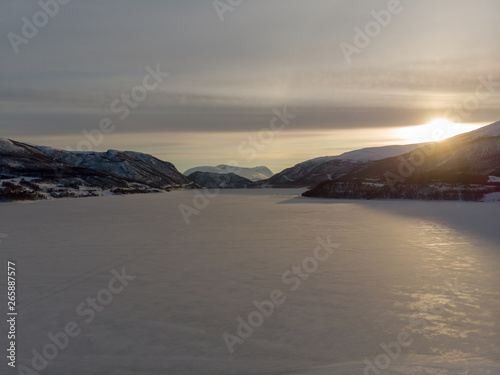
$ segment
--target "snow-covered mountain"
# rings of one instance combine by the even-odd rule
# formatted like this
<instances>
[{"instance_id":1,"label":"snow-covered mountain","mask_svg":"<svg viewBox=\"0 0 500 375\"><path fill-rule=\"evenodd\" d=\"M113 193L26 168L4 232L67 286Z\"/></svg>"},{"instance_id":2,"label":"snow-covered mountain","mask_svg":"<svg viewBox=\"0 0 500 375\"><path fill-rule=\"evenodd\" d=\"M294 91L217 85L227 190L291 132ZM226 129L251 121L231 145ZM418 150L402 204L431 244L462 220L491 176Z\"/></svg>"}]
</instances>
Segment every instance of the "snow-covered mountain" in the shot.
<instances>
[{"instance_id":1,"label":"snow-covered mountain","mask_svg":"<svg viewBox=\"0 0 500 375\"><path fill-rule=\"evenodd\" d=\"M421 144L412 144L410 145L399 145L365 148L347 152L340 155L319 157L302 162L271 177L268 182L275 187L296 186L308 186L324 180L337 178L345 175L354 168L368 161L379 160L409 152L421 147Z\"/></svg>"},{"instance_id":2,"label":"snow-covered mountain","mask_svg":"<svg viewBox=\"0 0 500 375\"><path fill-rule=\"evenodd\" d=\"M195 172L205 172L223 174L233 173L239 176L252 181L256 181L268 179L269 177L273 176L273 172L265 166L259 166L251 168L245 167L238 167L222 164L212 167L214 166L202 166L191 168L184 172L184 176L188 176Z\"/></svg>"},{"instance_id":3,"label":"snow-covered mountain","mask_svg":"<svg viewBox=\"0 0 500 375\"><path fill-rule=\"evenodd\" d=\"M400 180L426 183L432 181L463 182L488 182L490 176L500 176L500 122L495 123L471 132L458 135L433 144L429 144L418 149L413 153L407 153L394 157L367 163L354 169L345 176L349 178L364 178L377 179L383 182L388 172Z\"/></svg>"},{"instance_id":4,"label":"snow-covered mountain","mask_svg":"<svg viewBox=\"0 0 500 375\"><path fill-rule=\"evenodd\" d=\"M303 194L304 196L315 197L349 199L414 199L437 200L494 200L500 193L500 156L500 121L472 132L463 134L438 142L424 145L412 151L393 157L358 164L349 172L337 179L325 179Z\"/></svg>"},{"instance_id":5,"label":"snow-covered mountain","mask_svg":"<svg viewBox=\"0 0 500 375\"><path fill-rule=\"evenodd\" d=\"M408 158L412 151L434 145L436 150L433 155L426 158L425 165L420 167L414 176L433 170L435 174L444 173L457 173L461 168L477 174L490 173L494 175L500 170L497 146L500 133L500 121L473 131L455 136L440 142L367 148L348 152L335 156L320 157L308 160L286 169L270 178L267 182L276 187L283 187L292 186L301 187L314 185L322 181L343 178L379 178L387 171L397 170L399 166L399 156Z\"/></svg>"},{"instance_id":6,"label":"snow-covered mountain","mask_svg":"<svg viewBox=\"0 0 500 375\"><path fill-rule=\"evenodd\" d=\"M32 189L34 191L48 189L63 196L86 195L81 191L86 190L92 191L94 196L106 191L113 191L117 193L148 191L152 189L166 190L192 186L197 186L178 171L173 164L162 161L150 155L136 152L111 150L104 152L80 152L59 150L48 147L32 145L0 138L0 176L6 184L10 179L9 190L21 191L21 187L15 184L20 177L24 179L24 190ZM71 189L78 190L81 194L67 191Z\"/></svg>"}]
</instances>

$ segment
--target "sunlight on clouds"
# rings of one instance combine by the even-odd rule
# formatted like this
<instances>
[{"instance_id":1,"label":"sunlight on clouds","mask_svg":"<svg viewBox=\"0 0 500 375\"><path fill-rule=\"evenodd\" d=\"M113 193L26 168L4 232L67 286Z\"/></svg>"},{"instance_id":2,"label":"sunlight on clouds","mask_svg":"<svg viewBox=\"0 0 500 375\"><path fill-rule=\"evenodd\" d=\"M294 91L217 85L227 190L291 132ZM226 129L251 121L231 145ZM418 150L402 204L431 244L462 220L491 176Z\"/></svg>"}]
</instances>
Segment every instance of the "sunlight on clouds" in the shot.
<instances>
[{"instance_id":1,"label":"sunlight on clouds","mask_svg":"<svg viewBox=\"0 0 500 375\"><path fill-rule=\"evenodd\" d=\"M439 141L460 134L478 129L487 124L470 124L456 123L443 119L435 119L430 122L423 125L404 127L392 130L393 136L397 138L397 139L406 143L418 143L432 141Z\"/></svg>"}]
</instances>

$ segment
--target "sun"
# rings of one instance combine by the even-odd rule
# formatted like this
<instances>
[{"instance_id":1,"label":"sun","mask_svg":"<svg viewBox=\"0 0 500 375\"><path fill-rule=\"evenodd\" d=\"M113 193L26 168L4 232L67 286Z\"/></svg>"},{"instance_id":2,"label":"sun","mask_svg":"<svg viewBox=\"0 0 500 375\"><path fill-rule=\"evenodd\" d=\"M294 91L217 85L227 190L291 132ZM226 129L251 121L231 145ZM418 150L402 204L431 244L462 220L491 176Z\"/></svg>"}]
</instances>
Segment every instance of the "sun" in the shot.
<instances>
[{"instance_id":1,"label":"sun","mask_svg":"<svg viewBox=\"0 0 500 375\"><path fill-rule=\"evenodd\" d=\"M400 128L396 130L396 136L401 140L412 143L435 142L443 140L465 132L472 131L484 125L472 124L467 124L457 123L441 118L437 118L424 125L413 126Z\"/></svg>"}]
</instances>

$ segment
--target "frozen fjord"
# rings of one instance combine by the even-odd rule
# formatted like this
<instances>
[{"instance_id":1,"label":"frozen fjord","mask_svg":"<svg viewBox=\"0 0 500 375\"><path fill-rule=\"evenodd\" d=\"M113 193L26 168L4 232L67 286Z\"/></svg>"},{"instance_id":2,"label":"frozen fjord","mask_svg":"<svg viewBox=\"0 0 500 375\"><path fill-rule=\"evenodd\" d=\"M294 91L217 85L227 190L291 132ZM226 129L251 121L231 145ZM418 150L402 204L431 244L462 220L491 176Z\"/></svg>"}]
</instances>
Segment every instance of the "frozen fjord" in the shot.
<instances>
[{"instance_id":1,"label":"frozen fjord","mask_svg":"<svg viewBox=\"0 0 500 375\"><path fill-rule=\"evenodd\" d=\"M500 374L500 264L499 203L396 201L335 201L297 197L298 190L267 190L223 191L186 225L178 209L179 202L192 206L193 191L181 191L162 194L75 199L46 202L1 204L0 231L9 235L0 245L3 261L16 260L18 271L18 363L31 367L32 349L40 351L50 341L47 334L60 332L72 320L81 330L41 373L70 374L363 374L367 360L374 364L378 356L386 353L380 344L395 342L401 332L407 332L411 341L382 374ZM287 299L230 353L222 335L226 332L237 336L238 319L256 310L253 300L262 301L279 288ZM135 278L86 324L87 315L77 314L77 307L96 295L111 281L111 270L123 269ZM283 283L283 274L313 255L319 239L329 237L340 246L293 290L294 283ZM458 290L446 282L456 279Z\"/></svg>"}]
</instances>

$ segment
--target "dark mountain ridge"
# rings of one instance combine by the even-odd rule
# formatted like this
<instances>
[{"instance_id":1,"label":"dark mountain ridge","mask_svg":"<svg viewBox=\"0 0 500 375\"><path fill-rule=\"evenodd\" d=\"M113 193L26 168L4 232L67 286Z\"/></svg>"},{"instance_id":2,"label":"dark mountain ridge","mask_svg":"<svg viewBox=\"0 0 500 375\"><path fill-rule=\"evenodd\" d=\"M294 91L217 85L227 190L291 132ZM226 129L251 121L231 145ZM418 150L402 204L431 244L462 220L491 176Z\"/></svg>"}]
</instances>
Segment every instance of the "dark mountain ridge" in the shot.
<instances>
[{"instance_id":1,"label":"dark mountain ridge","mask_svg":"<svg viewBox=\"0 0 500 375\"><path fill-rule=\"evenodd\" d=\"M33 184L31 191L43 191L48 189L47 197L98 195L104 191L110 191L114 193L128 193L196 187L198 186L179 172L173 164L158 159L150 155L136 152L111 150L104 152L89 152L67 151L29 144L6 139L0 138L0 178L5 182L11 182L8 186L9 191L15 190L13 184L18 184L21 178L25 181L23 190L30 190L28 182ZM22 190L19 184L18 190Z\"/></svg>"}]
</instances>

